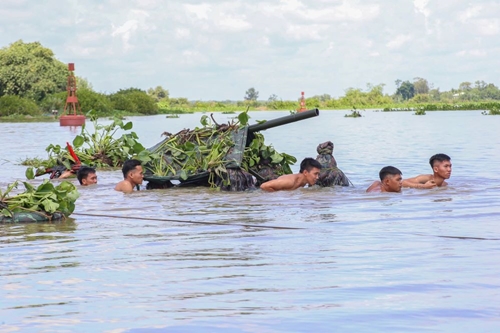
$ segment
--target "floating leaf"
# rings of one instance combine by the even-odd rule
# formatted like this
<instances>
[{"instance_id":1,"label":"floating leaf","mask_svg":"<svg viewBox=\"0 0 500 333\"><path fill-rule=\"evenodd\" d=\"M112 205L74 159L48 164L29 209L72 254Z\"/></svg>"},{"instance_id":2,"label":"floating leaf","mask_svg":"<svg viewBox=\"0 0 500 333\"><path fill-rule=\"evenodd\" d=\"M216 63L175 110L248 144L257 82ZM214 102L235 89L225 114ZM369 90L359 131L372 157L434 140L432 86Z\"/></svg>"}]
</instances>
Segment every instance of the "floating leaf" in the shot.
<instances>
[{"instance_id":1,"label":"floating leaf","mask_svg":"<svg viewBox=\"0 0 500 333\"><path fill-rule=\"evenodd\" d=\"M31 167L27 168L27 169L25 173L27 179L31 180L35 178L35 175L34 168Z\"/></svg>"},{"instance_id":2,"label":"floating leaf","mask_svg":"<svg viewBox=\"0 0 500 333\"><path fill-rule=\"evenodd\" d=\"M200 123L204 126L208 126L209 122L209 117L207 115L203 115L200 120Z\"/></svg>"},{"instance_id":3,"label":"floating leaf","mask_svg":"<svg viewBox=\"0 0 500 333\"><path fill-rule=\"evenodd\" d=\"M52 214L57 211L58 207L59 209L59 205L58 203L48 199L41 201L41 205L42 205L45 212Z\"/></svg>"},{"instance_id":4,"label":"floating leaf","mask_svg":"<svg viewBox=\"0 0 500 333\"><path fill-rule=\"evenodd\" d=\"M243 112L238 115L238 118L240 125L244 126L248 124L249 118L248 114L247 112Z\"/></svg>"},{"instance_id":5,"label":"floating leaf","mask_svg":"<svg viewBox=\"0 0 500 333\"><path fill-rule=\"evenodd\" d=\"M12 214L10 210L6 209L3 209L0 211L1 215L8 217L12 217Z\"/></svg>"},{"instance_id":6,"label":"floating leaf","mask_svg":"<svg viewBox=\"0 0 500 333\"><path fill-rule=\"evenodd\" d=\"M85 140L84 139L81 135L77 135L74 139L73 142L73 146L75 149L80 147L84 144Z\"/></svg>"},{"instance_id":7,"label":"floating leaf","mask_svg":"<svg viewBox=\"0 0 500 333\"><path fill-rule=\"evenodd\" d=\"M122 126L123 130L129 130L133 128L133 123L131 122L126 123L123 127Z\"/></svg>"}]
</instances>

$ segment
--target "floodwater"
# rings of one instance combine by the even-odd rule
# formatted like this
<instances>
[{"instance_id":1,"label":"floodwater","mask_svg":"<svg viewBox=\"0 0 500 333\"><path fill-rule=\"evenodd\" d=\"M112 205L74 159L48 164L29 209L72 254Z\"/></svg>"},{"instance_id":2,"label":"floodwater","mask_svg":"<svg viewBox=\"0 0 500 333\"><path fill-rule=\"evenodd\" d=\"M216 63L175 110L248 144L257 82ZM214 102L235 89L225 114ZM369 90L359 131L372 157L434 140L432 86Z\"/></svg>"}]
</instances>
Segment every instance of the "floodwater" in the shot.
<instances>
[{"instance_id":1,"label":"floodwater","mask_svg":"<svg viewBox=\"0 0 500 333\"><path fill-rule=\"evenodd\" d=\"M316 145L328 140L335 143L334 155L340 167L356 186L348 188L306 188L291 192L266 193L259 191L240 193L222 193L203 188L142 191L127 195L113 191L113 187L122 177L119 171L100 171L98 186L81 188L75 214L65 223L0 225L0 332L337 332L498 332L500 328L500 158L500 117L481 115L480 111L448 112L429 112L423 117L407 112L388 113L365 111L361 119L344 118L345 111L320 111L320 116L262 132L269 144L300 159L316 156ZM15 180L24 178L25 167L17 165L23 157L46 157L45 148L51 143L63 145L78 133L79 129L59 127L58 123L0 123L0 140L2 144L0 185L2 189ZM381 167L394 164L408 177L430 172L429 156L442 152L452 156L453 170L448 187L429 190L406 189L402 194L368 194L364 191L378 176ZM157 143L163 131L173 132L198 125L201 113L170 119L160 116L130 118L141 142L147 147ZM251 121L285 116L289 112L253 112ZM233 115L215 114L218 121L227 121ZM221 223L213 224L173 222L172 220ZM274 225L301 229L273 229ZM84 214L116 216L112 217L89 216Z\"/></svg>"}]
</instances>

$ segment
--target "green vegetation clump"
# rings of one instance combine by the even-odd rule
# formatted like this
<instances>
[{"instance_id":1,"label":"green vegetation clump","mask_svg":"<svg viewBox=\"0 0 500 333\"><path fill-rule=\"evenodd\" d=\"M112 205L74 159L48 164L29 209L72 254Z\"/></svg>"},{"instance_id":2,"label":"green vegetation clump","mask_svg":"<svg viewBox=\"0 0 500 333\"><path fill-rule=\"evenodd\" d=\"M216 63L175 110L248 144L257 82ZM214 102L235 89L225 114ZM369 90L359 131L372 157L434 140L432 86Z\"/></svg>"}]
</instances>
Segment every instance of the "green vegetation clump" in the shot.
<instances>
[{"instance_id":1,"label":"green vegetation clump","mask_svg":"<svg viewBox=\"0 0 500 333\"><path fill-rule=\"evenodd\" d=\"M42 46L39 42L25 43L21 40L12 43L9 47L0 48L0 96L7 95L12 95L29 98L37 102L42 100L46 95L64 90L66 86L67 76L68 74L66 65L55 58L53 51Z\"/></svg>"},{"instance_id":2,"label":"green vegetation clump","mask_svg":"<svg viewBox=\"0 0 500 333\"><path fill-rule=\"evenodd\" d=\"M345 117L349 117L354 118L362 117L361 113L357 110L351 110L351 113L349 114L345 114L344 118Z\"/></svg>"},{"instance_id":3,"label":"green vegetation clump","mask_svg":"<svg viewBox=\"0 0 500 333\"><path fill-rule=\"evenodd\" d=\"M500 110L497 108L493 108L487 111L483 111L482 114L485 115L500 115Z\"/></svg>"},{"instance_id":4,"label":"green vegetation clump","mask_svg":"<svg viewBox=\"0 0 500 333\"><path fill-rule=\"evenodd\" d=\"M47 114L51 114L53 110L57 110L60 115L64 109L66 100L67 94L66 92L58 92L60 93L49 94L44 97L45 98L41 100L38 105L42 112Z\"/></svg>"},{"instance_id":5,"label":"green vegetation clump","mask_svg":"<svg viewBox=\"0 0 500 333\"><path fill-rule=\"evenodd\" d=\"M78 98L81 109L84 114L92 110L94 110L96 116L103 116L101 117L112 115L114 111L113 105L109 98L105 95L101 93L98 93L88 89L78 89L77 94Z\"/></svg>"},{"instance_id":6,"label":"green vegetation clump","mask_svg":"<svg viewBox=\"0 0 500 333\"><path fill-rule=\"evenodd\" d=\"M78 191L75 185L65 180L55 187L47 178L36 188L27 182L23 182L25 191L14 196L8 196L11 191L18 187L18 182L9 185L5 192L0 191L0 216L11 217L16 213L25 212L42 212L51 215L57 212L61 212L64 216L68 216L75 210L75 203L79 195Z\"/></svg>"},{"instance_id":7,"label":"green vegetation clump","mask_svg":"<svg viewBox=\"0 0 500 333\"><path fill-rule=\"evenodd\" d=\"M130 88L125 90L121 90L109 96L110 100L112 103L114 109L124 111L124 110L135 113L146 115L152 115L158 113L158 106L154 99L145 92L139 89L134 88Z\"/></svg>"},{"instance_id":8,"label":"green vegetation clump","mask_svg":"<svg viewBox=\"0 0 500 333\"><path fill-rule=\"evenodd\" d=\"M133 126L132 122L124 123L122 119L114 117L114 121L108 125L98 124L97 112L90 112L86 115L93 123L93 132L88 131L85 124L82 126L81 133L74 138L72 142L72 146L76 155L82 164L98 168L107 167L121 167L125 161L136 156L146 148L138 141L138 135L134 132L130 132ZM76 161L70 153L67 146L63 146L56 144L50 144L46 149L48 155L48 159L31 158L27 158L20 163L29 166L26 172L27 179L32 179L36 176L45 174L47 169L62 165L69 170ZM114 136L119 131L125 132L119 137Z\"/></svg>"},{"instance_id":9,"label":"green vegetation clump","mask_svg":"<svg viewBox=\"0 0 500 333\"><path fill-rule=\"evenodd\" d=\"M18 96L12 95L6 95L1 97L0 98L0 117L3 117L17 115L21 115L34 116L41 115L41 112L35 102L29 99Z\"/></svg>"}]
</instances>

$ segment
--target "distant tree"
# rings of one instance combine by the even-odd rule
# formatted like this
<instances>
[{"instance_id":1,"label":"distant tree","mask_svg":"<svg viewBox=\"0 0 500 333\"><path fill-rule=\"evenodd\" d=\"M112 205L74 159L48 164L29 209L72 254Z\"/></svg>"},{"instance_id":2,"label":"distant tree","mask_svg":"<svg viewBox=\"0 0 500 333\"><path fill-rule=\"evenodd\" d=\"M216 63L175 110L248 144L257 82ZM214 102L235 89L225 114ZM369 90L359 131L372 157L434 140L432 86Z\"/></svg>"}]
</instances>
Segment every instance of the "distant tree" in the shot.
<instances>
[{"instance_id":1,"label":"distant tree","mask_svg":"<svg viewBox=\"0 0 500 333\"><path fill-rule=\"evenodd\" d=\"M441 95L439 88L437 88L429 91L429 95L433 101L440 101L441 97L440 95Z\"/></svg>"},{"instance_id":2,"label":"distant tree","mask_svg":"<svg viewBox=\"0 0 500 333\"><path fill-rule=\"evenodd\" d=\"M404 100L408 100L412 98L415 94L415 90L414 86L411 82L407 81L404 81L397 90L396 93L396 94L401 96Z\"/></svg>"},{"instance_id":3,"label":"distant tree","mask_svg":"<svg viewBox=\"0 0 500 333\"><path fill-rule=\"evenodd\" d=\"M314 98L315 98L322 102L325 102L331 100L331 95L327 94L324 94L320 95L316 95L311 97Z\"/></svg>"},{"instance_id":4,"label":"distant tree","mask_svg":"<svg viewBox=\"0 0 500 333\"><path fill-rule=\"evenodd\" d=\"M459 90L464 91L468 91L472 90L472 84L469 82L462 82L459 86Z\"/></svg>"},{"instance_id":5,"label":"distant tree","mask_svg":"<svg viewBox=\"0 0 500 333\"><path fill-rule=\"evenodd\" d=\"M382 83L377 85L374 85L370 83L367 83L367 91L373 95L378 95L382 96L383 95L383 91L385 84Z\"/></svg>"},{"instance_id":6,"label":"distant tree","mask_svg":"<svg viewBox=\"0 0 500 333\"><path fill-rule=\"evenodd\" d=\"M67 65L54 58L54 54L51 50L42 46L39 42L25 43L21 40L11 43L9 47L0 49L0 96L5 95L15 95L30 98L36 101L40 101L48 94L65 90L68 72Z\"/></svg>"},{"instance_id":7,"label":"distant tree","mask_svg":"<svg viewBox=\"0 0 500 333\"><path fill-rule=\"evenodd\" d=\"M398 89L403 81L399 79L398 78L395 82L395 84L397 88Z\"/></svg>"},{"instance_id":8,"label":"distant tree","mask_svg":"<svg viewBox=\"0 0 500 333\"><path fill-rule=\"evenodd\" d=\"M428 94L429 90L429 85L427 80L423 78L417 77L414 79L413 86L414 84L414 93L417 94Z\"/></svg>"},{"instance_id":9,"label":"distant tree","mask_svg":"<svg viewBox=\"0 0 500 333\"><path fill-rule=\"evenodd\" d=\"M277 101L278 97L277 95L273 94L268 98L268 102L272 102Z\"/></svg>"},{"instance_id":10,"label":"distant tree","mask_svg":"<svg viewBox=\"0 0 500 333\"><path fill-rule=\"evenodd\" d=\"M92 90L93 92L93 87L92 85L86 78L80 77L77 76L76 81L77 85L77 89L81 89Z\"/></svg>"},{"instance_id":11,"label":"distant tree","mask_svg":"<svg viewBox=\"0 0 500 333\"><path fill-rule=\"evenodd\" d=\"M251 87L253 88L250 88L246 91L244 99L248 101L257 101L259 94L259 92L255 90L255 88Z\"/></svg>"},{"instance_id":12,"label":"distant tree","mask_svg":"<svg viewBox=\"0 0 500 333\"><path fill-rule=\"evenodd\" d=\"M482 97L486 99L500 99L500 90L494 84L490 83L485 87L481 93L482 93Z\"/></svg>"},{"instance_id":13,"label":"distant tree","mask_svg":"<svg viewBox=\"0 0 500 333\"><path fill-rule=\"evenodd\" d=\"M161 86L157 86L156 88L152 88L148 89L147 93L157 101L155 102L158 102L164 100L168 100L169 98L169 91L165 89Z\"/></svg>"},{"instance_id":14,"label":"distant tree","mask_svg":"<svg viewBox=\"0 0 500 333\"><path fill-rule=\"evenodd\" d=\"M482 80L477 80L479 81L475 81L475 88L477 88L479 90L484 90L482 89L486 88L487 84L486 82Z\"/></svg>"}]
</instances>

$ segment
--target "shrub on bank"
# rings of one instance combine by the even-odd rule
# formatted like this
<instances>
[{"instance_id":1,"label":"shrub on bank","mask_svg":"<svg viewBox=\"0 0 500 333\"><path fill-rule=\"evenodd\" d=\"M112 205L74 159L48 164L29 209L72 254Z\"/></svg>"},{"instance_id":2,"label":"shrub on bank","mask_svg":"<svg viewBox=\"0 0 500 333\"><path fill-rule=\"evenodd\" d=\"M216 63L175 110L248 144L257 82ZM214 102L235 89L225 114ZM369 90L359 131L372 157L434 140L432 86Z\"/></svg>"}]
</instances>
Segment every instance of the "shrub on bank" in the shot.
<instances>
[{"instance_id":1,"label":"shrub on bank","mask_svg":"<svg viewBox=\"0 0 500 333\"><path fill-rule=\"evenodd\" d=\"M46 96L39 104L39 106L43 113L51 113L53 109L54 110L58 110L59 114L64 110L64 108L66 100L67 93L65 92L59 92L61 93L51 94Z\"/></svg>"},{"instance_id":2,"label":"shrub on bank","mask_svg":"<svg viewBox=\"0 0 500 333\"><path fill-rule=\"evenodd\" d=\"M84 114L91 110L95 110L99 116L108 116L113 114L113 106L111 102L107 96L101 93L98 93L88 89L80 89L77 91L77 95L80 106L83 113Z\"/></svg>"},{"instance_id":3,"label":"shrub on bank","mask_svg":"<svg viewBox=\"0 0 500 333\"><path fill-rule=\"evenodd\" d=\"M1 97L0 98L0 117L3 117L17 114L18 115L25 115L34 116L41 115L41 112L36 103L32 100L13 95L6 95Z\"/></svg>"},{"instance_id":4,"label":"shrub on bank","mask_svg":"<svg viewBox=\"0 0 500 333\"><path fill-rule=\"evenodd\" d=\"M139 90L141 89L129 88L131 89L121 90L114 94L110 95L110 100L112 103L114 109L126 111L148 115L153 115L158 113L158 106L154 98L150 97L145 91Z\"/></svg>"}]
</instances>

